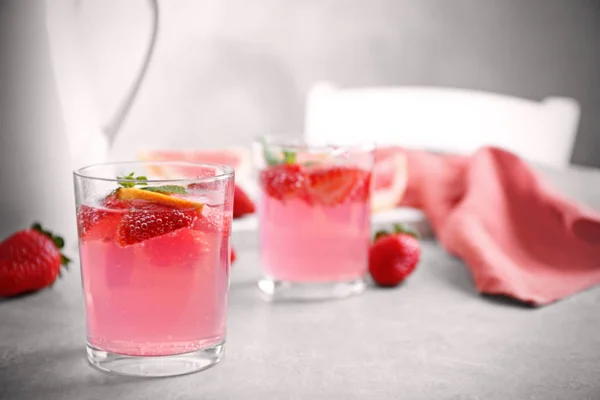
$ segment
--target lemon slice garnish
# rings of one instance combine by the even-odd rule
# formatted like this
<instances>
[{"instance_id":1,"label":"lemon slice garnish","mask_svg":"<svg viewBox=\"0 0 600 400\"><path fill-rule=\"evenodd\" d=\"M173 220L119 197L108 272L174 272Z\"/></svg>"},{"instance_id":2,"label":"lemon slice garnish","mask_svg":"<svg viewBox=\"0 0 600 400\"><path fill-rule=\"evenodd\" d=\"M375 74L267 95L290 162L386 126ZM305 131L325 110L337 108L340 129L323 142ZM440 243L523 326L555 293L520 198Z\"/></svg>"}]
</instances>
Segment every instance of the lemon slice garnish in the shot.
<instances>
[{"instance_id":1,"label":"lemon slice garnish","mask_svg":"<svg viewBox=\"0 0 600 400\"><path fill-rule=\"evenodd\" d=\"M204 204L197 202L172 196L172 195L135 188L120 188L117 192L117 198L121 200L142 200L154 203L170 206L179 209L194 209L201 210Z\"/></svg>"}]
</instances>

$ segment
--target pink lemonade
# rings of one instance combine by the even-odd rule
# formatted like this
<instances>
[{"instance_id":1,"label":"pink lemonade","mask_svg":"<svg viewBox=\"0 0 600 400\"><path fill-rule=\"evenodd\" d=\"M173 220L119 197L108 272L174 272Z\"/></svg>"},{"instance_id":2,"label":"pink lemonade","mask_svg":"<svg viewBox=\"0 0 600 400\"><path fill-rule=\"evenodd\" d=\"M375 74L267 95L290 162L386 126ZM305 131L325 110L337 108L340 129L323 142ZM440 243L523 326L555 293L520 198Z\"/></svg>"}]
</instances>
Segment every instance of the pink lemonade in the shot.
<instances>
[{"instance_id":1,"label":"pink lemonade","mask_svg":"<svg viewBox=\"0 0 600 400\"><path fill-rule=\"evenodd\" d=\"M370 172L351 167L316 167L306 168L295 164L267 168L261 172L262 199L259 205L260 225L261 263L264 272L273 280L301 283L349 282L363 278L367 272L370 235L369 188Z\"/></svg>"},{"instance_id":2,"label":"pink lemonade","mask_svg":"<svg viewBox=\"0 0 600 400\"><path fill-rule=\"evenodd\" d=\"M89 346L113 353L134 356L160 356L188 353L222 343L225 339L229 260L230 252L231 204L213 204L206 198L194 198L190 196L171 196L176 203L154 202L152 198L112 202L110 196L102 201L81 205L78 211L79 241ZM202 209L186 208L186 203L177 203L177 199L188 200L203 204Z\"/></svg>"}]
</instances>

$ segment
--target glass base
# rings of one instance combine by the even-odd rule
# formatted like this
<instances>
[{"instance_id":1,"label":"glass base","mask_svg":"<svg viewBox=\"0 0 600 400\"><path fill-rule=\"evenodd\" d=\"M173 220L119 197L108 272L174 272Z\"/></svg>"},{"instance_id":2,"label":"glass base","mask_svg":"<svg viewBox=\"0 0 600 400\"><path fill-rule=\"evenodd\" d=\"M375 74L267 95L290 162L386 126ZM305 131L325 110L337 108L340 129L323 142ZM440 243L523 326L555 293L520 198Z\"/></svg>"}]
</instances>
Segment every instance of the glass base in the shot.
<instances>
[{"instance_id":1,"label":"glass base","mask_svg":"<svg viewBox=\"0 0 600 400\"><path fill-rule=\"evenodd\" d=\"M277 280L269 277L264 277L257 283L263 294L264 298L269 301L317 301L344 298L362 293L366 286L365 279L361 278L355 280L342 282L306 283L301 283Z\"/></svg>"},{"instance_id":2,"label":"glass base","mask_svg":"<svg viewBox=\"0 0 600 400\"><path fill-rule=\"evenodd\" d=\"M167 377L188 374L200 371L215 365L220 361L224 354L225 346L225 341L201 350L188 353L166 356L132 356L113 353L98 349L88 344L87 347L87 359L92 366L106 372L120 375L144 377Z\"/></svg>"}]
</instances>

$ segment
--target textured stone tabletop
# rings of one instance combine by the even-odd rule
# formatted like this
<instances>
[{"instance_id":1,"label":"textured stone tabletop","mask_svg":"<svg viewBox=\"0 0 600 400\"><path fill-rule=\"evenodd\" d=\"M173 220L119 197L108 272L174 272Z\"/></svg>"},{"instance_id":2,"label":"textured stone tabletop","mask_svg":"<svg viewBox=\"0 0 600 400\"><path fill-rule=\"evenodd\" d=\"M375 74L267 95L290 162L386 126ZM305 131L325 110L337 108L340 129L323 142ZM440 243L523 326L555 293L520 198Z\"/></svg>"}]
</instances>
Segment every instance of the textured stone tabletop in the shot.
<instances>
[{"instance_id":1,"label":"textured stone tabletop","mask_svg":"<svg viewBox=\"0 0 600 400\"><path fill-rule=\"evenodd\" d=\"M247 237L235 237L240 259L232 270L228 325L228 340L225 361L213 368L193 375L161 379L138 379L113 376L96 371L87 365L84 356L84 319L79 274L76 267L50 290L11 300L0 300L0 399L103 399L169 400L186 399L481 399L600 400L600 288L595 288L544 308L532 309L477 295L468 271L462 262L447 255L433 240L424 242L423 259L414 275L400 288L389 290L370 288L362 296L332 302L271 304L260 299L255 283L259 275L256 245ZM545 172L560 188L596 209L600 209L600 172L575 169L566 172Z\"/></svg>"}]
</instances>

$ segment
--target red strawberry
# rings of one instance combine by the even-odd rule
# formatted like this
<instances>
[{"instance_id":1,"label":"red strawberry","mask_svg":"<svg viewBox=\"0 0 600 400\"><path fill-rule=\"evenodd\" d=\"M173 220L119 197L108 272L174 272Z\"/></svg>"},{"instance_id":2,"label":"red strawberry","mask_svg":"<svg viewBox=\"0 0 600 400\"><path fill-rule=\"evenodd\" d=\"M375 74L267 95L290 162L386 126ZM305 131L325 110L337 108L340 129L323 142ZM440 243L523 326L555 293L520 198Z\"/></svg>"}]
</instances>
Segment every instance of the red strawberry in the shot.
<instances>
[{"instance_id":1,"label":"red strawberry","mask_svg":"<svg viewBox=\"0 0 600 400\"><path fill-rule=\"evenodd\" d=\"M173 196L169 193L154 191L149 191L131 187L122 187L107 197L103 203L104 207L117 209L109 211L94 209L89 207L80 209L81 218L79 218L80 231L83 237L100 238L112 237L116 234L118 244L123 247L134 244L184 228L191 226L201 212L204 204ZM88 228L93 232L99 232L95 235L89 233Z\"/></svg>"},{"instance_id":2,"label":"red strawberry","mask_svg":"<svg viewBox=\"0 0 600 400\"><path fill-rule=\"evenodd\" d=\"M416 267L419 261L421 252L419 242L415 233L406 229L399 225L395 225L394 233L378 232L369 253L369 271L376 284L389 287L396 286L409 276Z\"/></svg>"},{"instance_id":3,"label":"red strawberry","mask_svg":"<svg viewBox=\"0 0 600 400\"><path fill-rule=\"evenodd\" d=\"M306 193L306 188L307 178L303 171L301 166L297 164L283 164L265 169L260 172L259 181L261 186L268 196L272 197L278 200L284 200L290 197L298 196L305 197Z\"/></svg>"},{"instance_id":4,"label":"red strawberry","mask_svg":"<svg viewBox=\"0 0 600 400\"><path fill-rule=\"evenodd\" d=\"M236 254L233 248L231 248L230 264L231 263L232 265L235 261L237 257L236 258Z\"/></svg>"},{"instance_id":5,"label":"red strawberry","mask_svg":"<svg viewBox=\"0 0 600 400\"><path fill-rule=\"evenodd\" d=\"M64 245L63 239L43 230L39 224L34 224L31 229L23 230L15 233L0 244L0 296L12 296L42 289L52 284L59 274L61 265L67 266L70 260L59 252Z\"/></svg>"},{"instance_id":6,"label":"red strawberry","mask_svg":"<svg viewBox=\"0 0 600 400\"><path fill-rule=\"evenodd\" d=\"M115 237L119 224L125 212L114 212L102 210L103 209L84 205L79 208L77 215L77 220L79 235L81 239L90 240L108 240ZM104 208L115 210L125 210L133 206L131 201L120 200L115 191L106 197L101 203Z\"/></svg>"},{"instance_id":7,"label":"red strawberry","mask_svg":"<svg viewBox=\"0 0 600 400\"><path fill-rule=\"evenodd\" d=\"M194 209L188 210L180 210L157 204L153 205L149 204L142 210L131 210L122 217L118 231L118 244L122 247L139 243L152 238L164 235L179 229L190 227L200 215L199 211Z\"/></svg>"},{"instance_id":8,"label":"red strawberry","mask_svg":"<svg viewBox=\"0 0 600 400\"><path fill-rule=\"evenodd\" d=\"M109 209L129 209L131 206L131 201L124 200L120 199L118 195L118 191L114 191L108 195L102 202L103 206Z\"/></svg>"},{"instance_id":9,"label":"red strawberry","mask_svg":"<svg viewBox=\"0 0 600 400\"><path fill-rule=\"evenodd\" d=\"M235 187L233 209L233 218L238 218L248 214L251 214L255 212L255 208L254 204L242 188L236 185Z\"/></svg>"},{"instance_id":10,"label":"red strawberry","mask_svg":"<svg viewBox=\"0 0 600 400\"><path fill-rule=\"evenodd\" d=\"M208 244L200 238L196 231L190 230L184 230L174 235L164 235L153 239L152 245L144 246L144 253L148 258L152 260L152 264L163 267L174 267L196 263L202 256L206 252ZM120 248L121 253L128 248Z\"/></svg>"},{"instance_id":11,"label":"red strawberry","mask_svg":"<svg viewBox=\"0 0 600 400\"><path fill-rule=\"evenodd\" d=\"M322 204L331 206L343 203L349 199L356 197L367 199L370 173L357 168L340 166L311 170L308 175L310 195L317 201Z\"/></svg>"},{"instance_id":12,"label":"red strawberry","mask_svg":"<svg viewBox=\"0 0 600 400\"><path fill-rule=\"evenodd\" d=\"M112 238L116 235L117 229L123 215L121 212L109 212L89 206L82 205L79 210L77 216L78 229L80 238L86 240L107 240Z\"/></svg>"}]
</instances>

